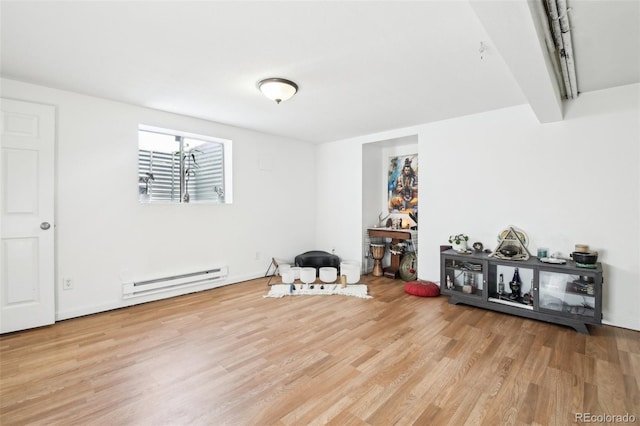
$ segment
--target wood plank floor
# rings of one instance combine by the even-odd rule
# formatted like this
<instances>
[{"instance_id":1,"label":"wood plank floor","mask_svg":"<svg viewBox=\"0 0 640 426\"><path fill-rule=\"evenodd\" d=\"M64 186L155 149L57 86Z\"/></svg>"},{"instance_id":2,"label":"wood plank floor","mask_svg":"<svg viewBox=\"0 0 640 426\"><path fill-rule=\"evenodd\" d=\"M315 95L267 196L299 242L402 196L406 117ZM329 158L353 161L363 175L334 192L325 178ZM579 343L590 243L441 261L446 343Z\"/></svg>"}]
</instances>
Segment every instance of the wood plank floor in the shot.
<instances>
[{"instance_id":1,"label":"wood plank floor","mask_svg":"<svg viewBox=\"0 0 640 426\"><path fill-rule=\"evenodd\" d=\"M578 413L597 415L631 415L640 424L640 332L605 326L591 327L592 336L581 335L568 328L465 306L450 306L446 297L420 298L404 294L402 281L362 276L373 299L338 296L299 296L276 299L262 297L269 291L264 278L199 293L60 322L53 326L0 336L0 422L3 426L28 424L93 425L328 425L493 425L504 424L559 425L574 424Z\"/></svg>"}]
</instances>

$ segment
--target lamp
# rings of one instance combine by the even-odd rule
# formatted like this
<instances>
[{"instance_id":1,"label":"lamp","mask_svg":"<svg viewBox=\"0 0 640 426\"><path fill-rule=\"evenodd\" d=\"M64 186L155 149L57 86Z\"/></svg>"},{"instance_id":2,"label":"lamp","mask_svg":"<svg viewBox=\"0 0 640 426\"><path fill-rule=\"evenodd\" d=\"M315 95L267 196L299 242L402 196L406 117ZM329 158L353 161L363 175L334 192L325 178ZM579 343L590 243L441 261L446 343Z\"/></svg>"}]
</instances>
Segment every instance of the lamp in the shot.
<instances>
[{"instance_id":1,"label":"lamp","mask_svg":"<svg viewBox=\"0 0 640 426\"><path fill-rule=\"evenodd\" d=\"M298 88L297 84L289 80L281 78L268 78L258 82L258 87L265 96L279 104L280 102L285 101L292 97L297 92Z\"/></svg>"}]
</instances>

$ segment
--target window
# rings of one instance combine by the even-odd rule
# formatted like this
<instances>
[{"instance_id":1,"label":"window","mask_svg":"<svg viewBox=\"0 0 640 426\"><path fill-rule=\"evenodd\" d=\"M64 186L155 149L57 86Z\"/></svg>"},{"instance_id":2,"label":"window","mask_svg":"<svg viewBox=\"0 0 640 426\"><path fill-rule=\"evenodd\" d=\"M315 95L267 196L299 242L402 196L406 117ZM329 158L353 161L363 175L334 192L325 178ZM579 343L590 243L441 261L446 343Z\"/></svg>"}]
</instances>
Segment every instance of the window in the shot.
<instances>
[{"instance_id":1,"label":"window","mask_svg":"<svg viewBox=\"0 0 640 426\"><path fill-rule=\"evenodd\" d=\"M162 202L185 203L194 202L217 203L231 203L231 141L205 136L141 125L138 132L138 193L140 202Z\"/></svg>"}]
</instances>

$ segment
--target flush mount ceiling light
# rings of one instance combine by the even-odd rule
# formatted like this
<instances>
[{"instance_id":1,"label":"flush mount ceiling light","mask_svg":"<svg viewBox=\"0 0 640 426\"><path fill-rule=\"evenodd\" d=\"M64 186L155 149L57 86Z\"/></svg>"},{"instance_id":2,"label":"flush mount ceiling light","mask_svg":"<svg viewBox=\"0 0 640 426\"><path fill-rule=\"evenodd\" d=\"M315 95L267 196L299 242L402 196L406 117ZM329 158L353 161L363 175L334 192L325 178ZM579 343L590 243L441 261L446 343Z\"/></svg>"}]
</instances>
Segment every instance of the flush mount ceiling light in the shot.
<instances>
[{"instance_id":1,"label":"flush mount ceiling light","mask_svg":"<svg viewBox=\"0 0 640 426\"><path fill-rule=\"evenodd\" d=\"M275 101L278 104L289 99L297 92L298 88L297 84L289 80L281 78L268 78L258 82L258 87L263 94L268 98Z\"/></svg>"}]
</instances>

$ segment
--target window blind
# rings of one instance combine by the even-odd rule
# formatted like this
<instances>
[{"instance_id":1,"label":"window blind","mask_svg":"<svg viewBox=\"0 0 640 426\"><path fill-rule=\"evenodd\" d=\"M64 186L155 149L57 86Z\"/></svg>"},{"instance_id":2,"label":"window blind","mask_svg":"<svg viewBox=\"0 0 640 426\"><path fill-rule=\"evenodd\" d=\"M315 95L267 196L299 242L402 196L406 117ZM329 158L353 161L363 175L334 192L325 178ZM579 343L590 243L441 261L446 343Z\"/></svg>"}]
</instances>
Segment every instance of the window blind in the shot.
<instances>
[{"instance_id":1,"label":"window blind","mask_svg":"<svg viewBox=\"0 0 640 426\"><path fill-rule=\"evenodd\" d=\"M190 201L224 202L224 149L222 144L214 143L207 143L197 147L199 152L195 153L197 167L193 163L190 155L186 155L185 168L192 168L194 176L189 177L187 189L190 196ZM148 187L149 201L155 201L180 202L180 153L168 153L145 150L139 150L138 166L140 178L145 178L148 172L153 175L153 180L149 181ZM143 193L144 183L140 183L141 193Z\"/></svg>"}]
</instances>

